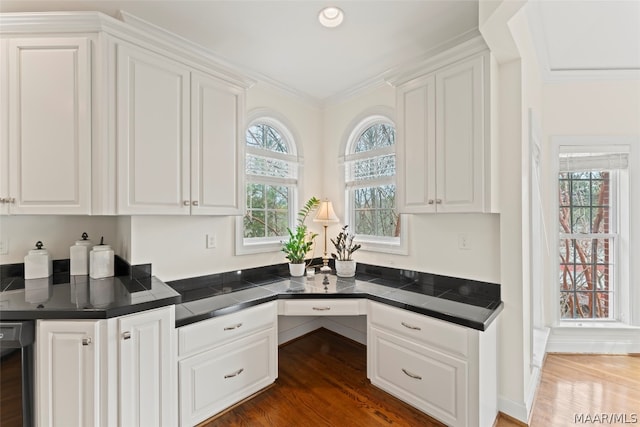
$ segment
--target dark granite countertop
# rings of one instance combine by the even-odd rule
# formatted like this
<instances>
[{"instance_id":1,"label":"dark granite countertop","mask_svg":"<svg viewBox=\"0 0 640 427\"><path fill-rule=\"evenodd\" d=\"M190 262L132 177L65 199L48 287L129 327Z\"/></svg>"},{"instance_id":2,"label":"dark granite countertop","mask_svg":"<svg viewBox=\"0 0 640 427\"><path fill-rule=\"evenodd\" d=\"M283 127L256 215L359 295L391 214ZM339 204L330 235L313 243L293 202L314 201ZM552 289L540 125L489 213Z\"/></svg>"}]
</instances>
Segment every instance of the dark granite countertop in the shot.
<instances>
[{"instance_id":1,"label":"dark granite countertop","mask_svg":"<svg viewBox=\"0 0 640 427\"><path fill-rule=\"evenodd\" d=\"M182 295L183 303L176 306L176 327L184 326L199 321L237 311L247 307L278 299L355 298L365 298L482 331L486 329L503 309L503 303L500 298L500 286L496 284L405 270L400 270L359 264L356 278L340 278L332 274L316 273L314 277L292 278L280 265L167 282Z\"/></svg>"},{"instance_id":2,"label":"dark granite countertop","mask_svg":"<svg viewBox=\"0 0 640 427\"><path fill-rule=\"evenodd\" d=\"M155 277L135 278L128 276L113 277L101 279L92 279L87 276L67 276L54 275L48 278L42 279L5 278L1 281L0 298L0 320L63 319L105 319L134 313L142 311L180 303L182 298L179 293Z\"/></svg>"}]
</instances>

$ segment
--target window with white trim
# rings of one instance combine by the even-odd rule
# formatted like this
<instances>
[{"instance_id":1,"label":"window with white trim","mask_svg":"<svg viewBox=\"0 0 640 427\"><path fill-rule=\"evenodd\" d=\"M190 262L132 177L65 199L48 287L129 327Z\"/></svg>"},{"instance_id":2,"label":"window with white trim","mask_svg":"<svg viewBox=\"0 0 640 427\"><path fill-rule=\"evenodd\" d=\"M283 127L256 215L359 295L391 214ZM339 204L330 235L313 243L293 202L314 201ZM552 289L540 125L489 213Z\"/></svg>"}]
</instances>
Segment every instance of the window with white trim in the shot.
<instances>
[{"instance_id":1,"label":"window with white trim","mask_svg":"<svg viewBox=\"0 0 640 427\"><path fill-rule=\"evenodd\" d=\"M347 223L356 235L364 250L382 251L394 253L406 253L406 248L403 244L403 224L396 205L396 156L395 143L396 133L394 123L386 117L379 115L366 117L356 125L346 145L344 168L347 215Z\"/></svg>"},{"instance_id":2,"label":"window with white trim","mask_svg":"<svg viewBox=\"0 0 640 427\"><path fill-rule=\"evenodd\" d=\"M236 254L276 251L280 250L281 242L287 235L287 227L294 223L297 192L299 163L292 134L280 121L265 116L252 121L247 128L245 136L245 171L246 199L245 213L240 224L237 223Z\"/></svg>"},{"instance_id":3,"label":"window with white trim","mask_svg":"<svg viewBox=\"0 0 640 427\"><path fill-rule=\"evenodd\" d=\"M602 145L561 145L559 149L557 193L559 243L558 250L559 321L628 321L629 308L629 219L630 215L629 168L629 148L624 146Z\"/></svg>"}]
</instances>

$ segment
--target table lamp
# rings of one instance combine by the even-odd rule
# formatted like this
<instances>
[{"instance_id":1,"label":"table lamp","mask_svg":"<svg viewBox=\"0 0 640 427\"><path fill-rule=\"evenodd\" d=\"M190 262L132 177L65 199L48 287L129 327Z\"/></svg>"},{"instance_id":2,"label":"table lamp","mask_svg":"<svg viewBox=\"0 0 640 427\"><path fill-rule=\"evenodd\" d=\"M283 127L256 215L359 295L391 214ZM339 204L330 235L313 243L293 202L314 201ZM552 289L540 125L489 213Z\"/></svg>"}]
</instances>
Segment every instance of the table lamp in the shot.
<instances>
[{"instance_id":1,"label":"table lamp","mask_svg":"<svg viewBox=\"0 0 640 427\"><path fill-rule=\"evenodd\" d=\"M327 228L329 223L333 223L340 222L334 211L332 204L329 200L325 199L320 205L317 210L317 213L313 221L322 223L324 228L324 244L323 265L320 270L322 272L329 272L332 270L328 265L329 258L327 250Z\"/></svg>"}]
</instances>

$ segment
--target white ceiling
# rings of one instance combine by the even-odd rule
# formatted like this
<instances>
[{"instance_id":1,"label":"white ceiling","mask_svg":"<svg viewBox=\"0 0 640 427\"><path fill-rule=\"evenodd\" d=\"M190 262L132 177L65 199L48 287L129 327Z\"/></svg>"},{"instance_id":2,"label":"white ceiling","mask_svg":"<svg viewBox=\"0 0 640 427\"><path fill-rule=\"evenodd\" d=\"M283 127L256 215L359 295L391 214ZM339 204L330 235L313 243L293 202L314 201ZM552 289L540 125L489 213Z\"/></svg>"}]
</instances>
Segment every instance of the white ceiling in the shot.
<instances>
[{"instance_id":1,"label":"white ceiling","mask_svg":"<svg viewBox=\"0 0 640 427\"><path fill-rule=\"evenodd\" d=\"M567 75L575 78L580 76L597 77L617 76L622 77L624 73L638 79L640 68L640 0L572 1L545 1L537 0L531 2L533 9L531 16L532 29L540 62L548 77Z\"/></svg>"},{"instance_id":2,"label":"white ceiling","mask_svg":"<svg viewBox=\"0 0 640 427\"><path fill-rule=\"evenodd\" d=\"M140 0L136 1L40 0L0 0L0 12L57 11L87 10L100 11L115 17L120 9L208 48L213 54L246 71L252 76L275 83L317 100L324 100L379 79L383 73L398 66L424 58L428 51L450 40L475 29L478 25L478 1L426 0L417 1L395 0L376 1L358 0L329 2L308 0L286 1L204 1L179 0L167 1ZM320 9L329 4L338 6L346 12L343 25L335 29L327 29L320 26L316 18Z\"/></svg>"},{"instance_id":3,"label":"white ceiling","mask_svg":"<svg viewBox=\"0 0 640 427\"><path fill-rule=\"evenodd\" d=\"M331 2L324 0L170 0L0 0L0 12L61 11L101 11L116 18L121 10L182 36L208 49L212 54L233 65L254 78L270 82L317 101L327 100L379 81L389 71L420 62L445 43L477 34L478 18L478 0L338 0ZM576 70L590 76L610 71L629 74L640 72L640 0L529 0L533 10L531 23L541 65L548 76L567 74L573 79ZM341 7L346 15L343 25L336 29L325 29L317 21L318 10L329 4Z\"/></svg>"}]
</instances>

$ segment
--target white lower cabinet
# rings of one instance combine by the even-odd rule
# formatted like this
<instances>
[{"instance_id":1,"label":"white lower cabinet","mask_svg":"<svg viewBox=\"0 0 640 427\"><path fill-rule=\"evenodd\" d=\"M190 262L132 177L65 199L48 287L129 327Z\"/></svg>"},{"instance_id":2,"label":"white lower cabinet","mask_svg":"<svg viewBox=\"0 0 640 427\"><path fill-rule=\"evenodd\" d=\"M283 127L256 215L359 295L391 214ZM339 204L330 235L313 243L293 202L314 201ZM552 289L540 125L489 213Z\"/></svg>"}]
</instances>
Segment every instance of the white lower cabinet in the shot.
<instances>
[{"instance_id":1,"label":"white lower cabinet","mask_svg":"<svg viewBox=\"0 0 640 427\"><path fill-rule=\"evenodd\" d=\"M178 328L179 352L178 368L179 382L179 409L181 426L193 426L251 395L275 381L278 372L277 325L277 306L275 301L256 306L242 311Z\"/></svg>"},{"instance_id":2,"label":"white lower cabinet","mask_svg":"<svg viewBox=\"0 0 640 427\"><path fill-rule=\"evenodd\" d=\"M495 322L485 331L476 330L370 301L368 321L367 374L373 384L450 426L457 427L491 427L497 414L497 392L496 329Z\"/></svg>"},{"instance_id":3,"label":"white lower cabinet","mask_svg":"<svg viewBox=\"0 0 640 427\"><path fill-rule=\"evenodd\" d=\"M99 400L100 395L99 362L101 343L99 332L100 321L56 321L39 321L37 329L36 379L37 407L35 418L38 426L54 426L79 427L99 425Z\"/></svg>"},{"instance_id":4,"label":"white lower cabinet","mask_svg":"<svg viewBox=\"0 0 640 427\"><path fill-rule=\"evenodd\" d=\"M375 328L370 328L370 335L372 371L372 383L451 426L465 426L467 404L465 391L467 380L467 362L393 336Z\"/></svg>"},{"instance_id":5,"label":"white lower cabinet","mask_svg":"<svg viewBox=\"0 0 640 427\"><path fill-rule=\"evenodd\" d=\"M175 325L174 308L172 307L148 311L118 318L119 364L118 392L119 426L175 426L175 408L176 404L175 381L174 337Z\"/></svg>"},{"instance_id":6,"label":"white lower cabinet","mask_svg":"<svg viewBox=\"0 0 640 427\"><path fill-rule=\"evenodd\" d=\"M36 356L36 384L37 394L35 418L38 426L141 426L172 426L176 425L175 336L175 310L174 305L162 308L106 320L41 320L37 321Z\"/></svg>"}]
</instances>

